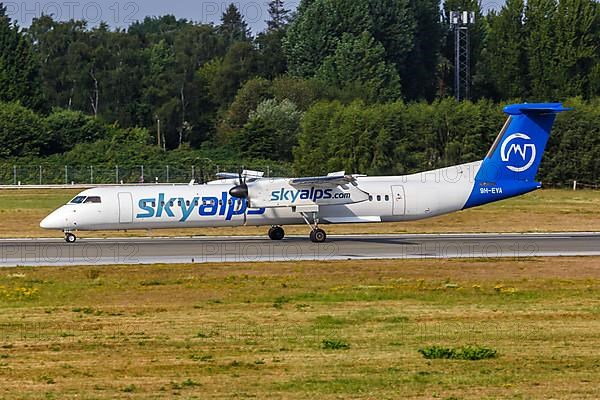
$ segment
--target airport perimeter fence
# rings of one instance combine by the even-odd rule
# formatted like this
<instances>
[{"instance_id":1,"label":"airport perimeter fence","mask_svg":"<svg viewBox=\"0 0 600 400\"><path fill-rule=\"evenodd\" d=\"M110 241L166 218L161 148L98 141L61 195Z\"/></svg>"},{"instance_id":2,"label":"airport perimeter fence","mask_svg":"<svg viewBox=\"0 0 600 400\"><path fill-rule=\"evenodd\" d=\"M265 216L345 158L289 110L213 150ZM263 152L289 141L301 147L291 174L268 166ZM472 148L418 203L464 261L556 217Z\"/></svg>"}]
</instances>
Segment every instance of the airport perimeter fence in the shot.
<instances>
[{"instance_id":1,"label":"airport perimeter fence","mask_svg":"<svg viewBox=\"0 0 600 400\"><path fill-rule=\"evenodd\" d=\"M246 169L264 172L264 177L284 177L295 176L290 166L280 165L252 165L244 166L229 164L219 164L207 161L190 164L144 165L86 166L26 165L0 164L0 186L53 185L84 185L160 183L187 184L193 179L197 183L204 183L215 179L217 174L221 172L237 173L242 169ZM575 190L584 189L600 190L600 181L592 182L579 181L575 179L570 180L566 178L560 182L543 182L544 188L571 188Z\"/></svg>"},{"instance_id":2,"label":"airport perimeter fence","mask_svg":"<svg viewBox=\"0 0 600 400\"><path fill-rule=\"evenodd\" d=\"M221 172L237 173L242 169L246 169L264 172L266 177L283 176L292 176L292 171L288 168L275 165L252 165L248 166L232 165L224 165L212 163L199 164L159 165L140 165L128 166L124 165L106 166L80 166L30 165L0 165L0 185L82 185L160 183L188 183L192 180L202 183L215 179L217 174Z\"/></svg>"}]
</instances>

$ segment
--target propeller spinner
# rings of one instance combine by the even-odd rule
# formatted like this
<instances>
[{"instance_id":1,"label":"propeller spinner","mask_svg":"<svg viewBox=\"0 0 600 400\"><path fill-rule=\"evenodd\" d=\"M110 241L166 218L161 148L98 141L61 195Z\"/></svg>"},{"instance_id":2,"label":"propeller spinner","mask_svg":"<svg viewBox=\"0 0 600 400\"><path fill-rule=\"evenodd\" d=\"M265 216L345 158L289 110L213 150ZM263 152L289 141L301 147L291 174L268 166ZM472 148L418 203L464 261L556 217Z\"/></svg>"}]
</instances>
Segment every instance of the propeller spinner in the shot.
<instances>
[{"instance_id":1,"label":"propeller spinner","mask_svg":"<svg viewBox=\"0 0 600 400\"><path fill-rule=\"evenodd\" d=\"M247 222L247 217L248 191L248 186L246 182L246 175L242 175L241 170L239 173L239 184L230 189L229 193L232 197L241 199L240 202L240 206L241 208L244 201L246 204L243 217L244 225L245 226Z\"/></svg>"},{"instance_id":2,"label":"propeller spinner","mask_svg":"<svg viewBox=\"0 0 600 400\"><path fill-rule=\"evenodd\" d=\"M246 177L242 175L242 171L239 174L239 184L235 186L229 190L229 194L233 197L244 199L248 199L248 186L246 182Z\"/></svg>"}]
</instances>

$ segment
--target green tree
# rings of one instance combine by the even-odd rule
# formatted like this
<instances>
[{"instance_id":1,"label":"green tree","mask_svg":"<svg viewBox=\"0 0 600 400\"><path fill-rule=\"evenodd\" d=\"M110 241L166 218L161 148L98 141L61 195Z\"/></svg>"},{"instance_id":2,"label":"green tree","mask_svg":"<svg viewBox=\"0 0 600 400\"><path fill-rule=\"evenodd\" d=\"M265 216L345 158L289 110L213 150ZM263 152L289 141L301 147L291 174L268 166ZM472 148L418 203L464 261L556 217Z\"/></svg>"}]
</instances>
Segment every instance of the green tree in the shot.
<instances>
[{"instance_id":1,"label":"green tree","mask_svg":"<svg viewBox=\"0 0 600 400\"><path fill-rule=\"evenodd\" d=\"M254 78L247 81L240 89L237 93L234 100L227 111L226 118L227 125L231 128L238 129L247 123L250 113L256 110L257 106L265 100L272 97L272 83L264 78Z\"/></svg>"},{"instance_id":2,"label":"green tree","mask_svg":"<svg viewBox=\"0 0 600 400\"><path fill-rule=\"evenodd\" d=\"M237 42L231 45L224 58L215 58L203 66L199 71L200 76L207 83L209 92L214 102L224 109L229 105L242 85L248 80L257 75L258 65L258 59L256 50L252 44L247 42Z\"/></svg>"},{"instance_id":3,"label":"green tree","mask_svg":"<svg viewBox=\"0 0 600 400\"><path fill-rule=\"evenodd\" d=\"M33 109L42 111L47 110L47 104L44 99L37 60L33 52L32 45L28 37L23 34L17 25L12 23L6 12L6 7L0 2L0 101L18 101L22 104Z\"/></svg>"},{"instance_id":4,"label":"green tree","mask_svg":"<svg viewBox=\"0 0 600 400\"><path fill-rule=\"evenodd\" d=\"M0 158L30 156L37 156L48 153L47 148L49 137L47 133L47 128L42 118L32 111L17 103L0 103L0 142L3 144L0 147Z\"/></svg>"},{"instance_id":5,"label":"green tree","mask_svg":"<svg viewBox=\"0 0 600 400\"><path fill-rule=\"evenodd\" d=\"M556 31L555 54L556 64L553 73L556 89L553 98L563 98L567 96L590 95L589 79L594 66L600 59L598 55L600 35L600 9L597 2L590 0L560 0L555 15L555 27Z\"/></svg>"},{"instance_id":6,"label":"green tree","mask_svg":"<svg viewBox=\"0 0 600 400\"><path fill-rule=\"evenodd\" d=\"M367 31L358 37L348 34L343 35L333 55L326 57L316 74L317 78L342 89L354 96L358 96L370 102L383 102L396 100L401 96L400 79L393 65L387 64L385 60L385 50L382 45L375 41Z\"/></svg>"},{"instance_id":7,"label":"green tree","mask_svg":"<svg viewBox=\"0 0 600 400\"><path fill-rule=\"evenodd\" d=\"M251 33L246 23L239 10L234 3L231 3L221 17L221 23L218 29L219 34L223 37L227 48L234 43L240 41L249 41L251 37Z\"/></svg>"},{"instance_id":8,"label":"green tree","mask_svg":"<svg viewBox=\"0 0 600 400\"><path fill-rule=\"evenodd\" d=\"M410 8L408 0L373 0L368 1L369 13L372 22L369 32L374 39L382 45L385 50L385 60L392 65L395 65L399 72L407 63L407 58L413 49L415 40L414 32L416 23L414 10ZM434 36L427 38L435 48L436 45L435 40L438 39ZM408 64L412 64L412 58Z\"/></svg>"},{"instance_id":9,"label":"green tree","mask_svg":"<svg viewBox=\"0 0 600 400\"><path fill-rule=\"evenodd\" d=\"M369 13L368 1L364 0L354 1L322 0L316 0L309 2L303 2L298 11L298 15L288 29L284 47L287 56L289 72L293 75L299 77L312 77L321 65L324 59L334 53L339 40L344 33L359 34L372 29L372 19Z\"/></svg>"},{"instance_id":10,"label":"green tree","mask_svg":"<svg viewBox=\"0 0 600 400\"><path fill-rule=\"evenodd\" d=\"M93 118L79 111L63 110L57 110L49 115L45 120L48 130L49 144L51 153L61 153L72 149L76 144L85 142L89 143L108 138L108 129L103 120Z\"/></svg>"},{"instance_id":11,"label":"green tree","mask_svg":"<svg viewBox=\"0 0 600 400\"><path fill-rule=\"evenodd\" d=\"M255 40L258 47L259 55L259 71L260 75L270 79L274 78L285 73L287 69L287 60L283 48L283 41L286 34L285 27L277 30L272 30L260 33Z\"/></svg>"},{"instance_id":12,"label":"green tree","mask_svg":"<svg viewBox=\"0 0 600 400\"><path fill-rule=\"evenodd\" d=\"M264 126L271 130L273 136L268 140L273 140L278 144L271 154L264 154L262 158L271 158L277 160L291 161L292 157L292 149L297 143L297 136L299 131L300 123L303 114L294 103L287 99L280 102L274 99L268 99L259 104L255 111L251 112L249 118L250 125L256 120L264 121Z\"/></svg>"},{"instance_id":13,"label":"green tree","mask_svg":"<svg viewBox=\"0 0 600 400\"><path fill-rule=\"evenodd\" d=\"M238 133L234 138L232 145L244 157L259 159L272 159L279 145L276 140L276 134L273 128L269 127L266 122L257 118L250 120Z\"/></svg>"},{"instance_id":14,"label":"green tree","mask_svg":"<svg viewBox=\"0 0 600 400\"><path fill-rule=\"evenodd\" d=\"M289 11L285 8L283 0L271 0L268 4L268 12L270 17L267 21L267 32L279 31L285 28L289 21Z\"/></svg>"},{"instance_id":15,"label":"green tree","mask_svg":"<svg viewBox=\"0 0 600 400\"><path fill-rule=\"evenodd\" d=\"M404 61L398 68L402 83L402 89L404 96L408 99L424 99L431 100L435 97L437 82L437 70L443 37L440 19L440 0L410 0L409 8L414 16L415 21L414 30L414 36L412 48L405 57L409 61Z\"/></svg>"},{"instance_id":16,"label":"green tree","mask_svg":"<svg viewBox=\"0 0 600 400\"><path fill-rule=\"evenodd\" d=\"M527 93L527 66L526 43L523 24L524 14L524 0L508 0L498 14L492 13L488 16L490 27L486 48L482 56L487 79L492 88L494 98L507 99L521 97L525 97Z\"/></svg>"},{"instance_id":17,"label":"green tree","mask_svg":"<svg viewBox=\"0 0 600 400\"><path fill-rule=\"evenodd\" d=\"M525 26L527 38L526 45L526 51L528 55L528 76L531 87L531 98L539 100L550 99L554 91L555 84L555 80L553 75L555 70L555 48L556 44L554 22L557 4L555 0L529 0L525 8Z\"/></svg>"}]
</instances>

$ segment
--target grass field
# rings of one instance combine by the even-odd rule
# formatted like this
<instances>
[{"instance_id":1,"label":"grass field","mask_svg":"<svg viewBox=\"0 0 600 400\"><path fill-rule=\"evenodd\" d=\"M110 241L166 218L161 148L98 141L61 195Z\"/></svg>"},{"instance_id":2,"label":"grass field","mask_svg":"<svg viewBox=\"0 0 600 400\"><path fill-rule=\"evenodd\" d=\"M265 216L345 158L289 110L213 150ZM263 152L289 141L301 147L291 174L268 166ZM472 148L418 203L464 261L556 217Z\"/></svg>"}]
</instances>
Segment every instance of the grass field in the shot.
<instances>
[{"instance_id":1,"label":"grass field","mask_svg":"<svg viewBox=\"0 0 600 400\"><path fill-rule=\"evenodd\" d=\"M405 223L345 225L327 226L328 233L408 233L453 232L526 232L555 231L600 231L600 191L541 190L524 196L445 216L421 221ZM49 213L72 198L78 192L66 190L37 191L25 190L0 190L0 237L40 237L61 236L56 233L45 231L39 228L39 222ZM245 227L240 228L189 229L179 230L152 231L152 235L168 236L173 235L266 235L266 228ZM150 234L145 231L123 233L107 232L81 233L82 236L104 237L109 236L146 236ZM307 234L307 226L286 227L287 234Z\"/></svg>"},{"instance_id":2,"label":"grass field","mask_svg":"<svg viewBox=\"0 0 600 400\"><path fill-rule=\"evenodd\" d=\"M0 269L0 399L224 398L355 399L430 398L455 399L510 398L597 398L600 385L600 258L545 258L514 260L424 260L263 264L241 264ZM473 344L497 350L497 358L477 361L424 359L418 349L434 345L456 347Z\"/></svg>"}]
</instances>

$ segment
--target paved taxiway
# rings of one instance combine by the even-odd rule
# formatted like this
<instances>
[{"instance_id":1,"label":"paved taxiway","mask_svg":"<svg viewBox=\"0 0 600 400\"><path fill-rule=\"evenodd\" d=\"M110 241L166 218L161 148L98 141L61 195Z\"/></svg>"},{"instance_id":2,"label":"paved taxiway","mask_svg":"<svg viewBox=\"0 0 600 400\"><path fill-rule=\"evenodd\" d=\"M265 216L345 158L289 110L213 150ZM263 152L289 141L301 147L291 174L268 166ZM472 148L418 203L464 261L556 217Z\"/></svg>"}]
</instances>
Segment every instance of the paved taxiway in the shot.
<instances>
[{"instance_id":1,"label":"paved taxiway","mask_svg":"<svg viewBox=\"0 0 600 400\"><path fill-rule=\"evenodd\" d=\"M600 233L557 233L553 234L500 234L412 235L367 235L331 236L326 243L317 245L310 242L306 236L290 237L278 243L261 237L128 238L110 239L92 239L80 238L76 244L68 244L59 239L14 239L0 240L0 266L76 265L130 264L175 263L283 261L308 260L328 260L402 258L457 258L563 256L581 256L600 255Z\"/></svg>"}]
</instances>

